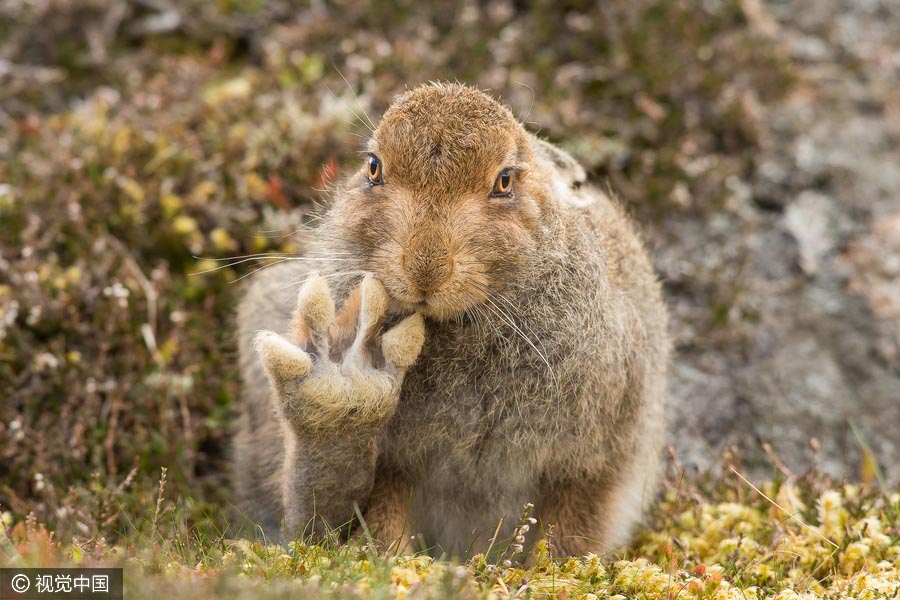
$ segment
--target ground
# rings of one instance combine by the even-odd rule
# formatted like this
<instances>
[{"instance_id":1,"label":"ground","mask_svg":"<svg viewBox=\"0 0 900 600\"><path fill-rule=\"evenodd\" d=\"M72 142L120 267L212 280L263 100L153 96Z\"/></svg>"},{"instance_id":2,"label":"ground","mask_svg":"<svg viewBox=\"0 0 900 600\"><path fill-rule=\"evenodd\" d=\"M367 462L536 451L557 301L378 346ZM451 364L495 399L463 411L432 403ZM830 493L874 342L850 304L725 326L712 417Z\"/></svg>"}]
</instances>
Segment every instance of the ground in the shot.
<instances>
[{"instance_id":1,"label":"ground","mask_svg":"<svg viewBox=\"0 0 900 600\"><path fill-rule=\"evenodd\" d=\"M226 595L289 594L299 588L393 597L425 578L410 594L668 597L791 597L787 591L858 598L866 587L896 598L900 547L898 525L900 354L900 176L895 150L900 133L900 10L892 0L652 0L556 3L463 2L452 12L443 3L337 2L296 9L286 2L10 1L0 4L0 509L0 563L100 562L127 565L130 597ZM620 553L568 562L550 561L546 549L520 569L496 557L460 564L374 556L364 546L263 548L224 532L229 493L227 449L238 396L232 314L243 276L303 247L302 228L330 183L355 167L367 126L403 88L432 79L458 79L488 90L508 103L530 129L566 148L585 164L594 183L615 189L644 230L665 285L677 353L670 391L672 458L664 496L634 545Z\"/></svg>"},{"instance_id":2,"label":"ground","mask_svg":"<svg viewBox=\"0 0 900 600\"><path fill-rule=\"evenodd\" d=\"M726 463L728 475L688 481L674 463L661 501L635 543L626 550L569 559L554 558L552 530L531 555L516 554L514 540L500 542L488 556L477 555L462 563L421 556L380 555L363 541L348 545L291 543L285 548L219 534L209 523L192 525L184 498L170 500L162 477L156 504L139 514L128 514L129 525L113 545L102 538L73 537L71 541L57 539L32 517L9 527L0 539L0 554L7 566L116 565L125 568L127 598L253 598L264 592L267 597L290 597L302 592L305 597L418 598L691 598L728 599L897 598L900 593L900 495L877 486L841 484L816 471L755 487L740 475L740 464ZM535 526L525 507L519 526Z\"/></svg>"}]
</instances>

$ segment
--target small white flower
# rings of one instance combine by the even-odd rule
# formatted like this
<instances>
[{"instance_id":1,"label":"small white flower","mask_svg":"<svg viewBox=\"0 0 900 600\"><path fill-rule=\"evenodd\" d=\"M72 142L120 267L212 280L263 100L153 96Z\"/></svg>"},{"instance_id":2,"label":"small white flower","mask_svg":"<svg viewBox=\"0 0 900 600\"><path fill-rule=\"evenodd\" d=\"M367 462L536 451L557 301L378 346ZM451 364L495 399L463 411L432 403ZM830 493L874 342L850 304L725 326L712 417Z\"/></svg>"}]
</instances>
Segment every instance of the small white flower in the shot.
<instances>
[{"instance_id":1,"label":"small white flower","mask_svg":"<svg viewBox=\"0 0 900 600\"><path fill-rule=\"evenodd\" d=\"M39 371L50 370L54 370L58 368L60 363L59 359L54 355L48 352L38 354L35 358L35 365Z\"/></svg>"}]
</instances>

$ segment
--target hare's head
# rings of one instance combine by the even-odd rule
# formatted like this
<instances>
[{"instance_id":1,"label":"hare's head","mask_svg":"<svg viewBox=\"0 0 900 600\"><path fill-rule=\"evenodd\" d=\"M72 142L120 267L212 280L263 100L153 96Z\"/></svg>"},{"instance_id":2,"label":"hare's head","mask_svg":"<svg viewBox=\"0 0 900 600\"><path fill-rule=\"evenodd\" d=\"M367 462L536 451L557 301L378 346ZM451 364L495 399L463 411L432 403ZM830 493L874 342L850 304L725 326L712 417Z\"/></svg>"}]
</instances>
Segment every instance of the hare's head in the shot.
<instances>
[{"instance_id":1,"label":"hare's head","mask_svg":"<svg viewBox=\"0 0 900 600\"><path fill-rule=\"evenodd\" d=\"M351 240L365 260L365 269L373 272L384 284L392 300L403 310L417 310L434 319L448 319L500 292L505 283L524 275L523 268L535 259L553 202L553 160L545 160L540 141L528 134L508 109L480 91L460 85L425 84L399 97L386 112L370 140L362 167L346 184L334 206L334 221L342 229L341 238Z\"/></svg>"}]
</instances>

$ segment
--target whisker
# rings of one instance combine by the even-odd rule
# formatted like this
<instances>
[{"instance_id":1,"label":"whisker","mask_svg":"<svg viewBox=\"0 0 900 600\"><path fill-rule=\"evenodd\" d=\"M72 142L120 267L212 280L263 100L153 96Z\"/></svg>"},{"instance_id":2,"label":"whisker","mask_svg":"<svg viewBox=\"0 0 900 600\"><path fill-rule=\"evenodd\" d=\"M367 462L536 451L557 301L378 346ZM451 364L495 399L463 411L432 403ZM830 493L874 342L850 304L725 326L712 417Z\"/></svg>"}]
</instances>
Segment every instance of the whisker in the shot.
<instances>
[{"instance_id":1,"label":"whisker","mask_svg":"<svg viewBox=\"0 0 900 600\"><path fill-rule=\"evenodd\" d=\"M190 255L196 260L207 260L220 262L224 261L257 258L267 258L275 256L287 255L291 255L295 253L274 253L258 253L225 257L207 257L196 255Z\"/></svg>"},{"instance_id":2,"label":"whisker","mask_svg":"<svg viewBox=\"0 0 900 600\"><path fill-rule=\"evenodd\" d=\"M286 262L301 260L303 259L299 258L287 257L259 267L245 274L228 283L236 283L264 269ZM324 259L310 259L310 262L317 262ZM343 261L352 262L352 259L339 259Z\"/></svg>"},{"instance_id":3,"label":"whisker","mask_svg":"<svg viewBox=\"0 0 900 600\"><path fill-rule=\"evenodd\" d=\"M546 366L551 377L558 384L555 373L551 364L545 355L516 323L514 319L499 305L495 301L497 292L491 292L482 285L475 283L477 287L480 286L481 291L486 294L485 301L482 305L492 312L496 316L506 323L517 335L531 347ZM507 308L515 309L514 305ZM509 303L508 298L505 302Z\"/></svg>"},{"instance_id":4,"label":"whisker","mask_svg":"<svg viewBox=\"0 0 900 600\"><path fill-rule=\"evenodd\" d=\"M274 233L282 231L289 229L293 229L293 226L284 226L286 227L282 227L273 229L259 229L258 228L257 233Z\"/></svg>"},{"instance_id":5,"label":"whisker","mask_svg":"<svg viewBox=\"0 0 900 600\"><path fill-rule=\"evenodd\" d=\"M367 123L359 115L353 108L348 106L349 110L370 133L374 133L374 129ZM340 99L334 92L330 87L330 86L326 84L326 88L332 95L335 99L339 101ZM354 124L347 121L341 118L343 120L348 124L352 126L356 126ZM356 96L351 88L351 93L353 93L355 98L358 104Z\"/></svg>"},{"instance_id":6,"label":"whisker","mask_svg":"<svg viewBox=\"0 0 900 600\"><path fill-rule=\"evenodd\" d=\"M313 253L304 251L298 252L274 252L257 253L224 257L208 257L196 255L191 256L196 260L204 260L218 262L222 262L234 260L253 259L277 258L292 257L325 256L352 256L356 254L348 252L323 253L317 255Z\"/></svg>"},{"instance_id":7,"label":"whisker","mask_svg":"<svg viewBox=\"0 0 900 600\"><path fill-rule=\"evenodd\" d=\"M534 106L536 95L534 88L526 83L517 81L513 83L523 86L527 88L531 91L532 96L530 105L528 110L522 120L523 123L527 123L528 116L529 116Z\"/></svg>"},{"instance_id":8,"label":"whisker","mask_svg":"<svg viewBox=\"0 0 900 600\"><path fill-rule=\"evenodd\" d=\"M511 311L515 313L521 313L522 311L516 304L501 292L497 291L492 291L490 294L492 298L497 299ZM522 327L533 336L536 334L527 326L527 321L522 323ZM544 352L548 351L542 339L539 338L539 342Z\"/></svg>"},{"instance_id":9,"label":"whisker","mask_svg":"<svg viewBox=\"0 0 900 600\"><path fill-rule=\"evenodd\" d=\"M281 263L286 261L286 259L282 259L272 263L261 266L245 274L228 283L236 283L262 270Z\"/></svg>"},{"instance_id":10,"label":"whisker","mask_svg":"<svg viewBox=\"0 0 900 600\"><path fill-rule=\"evenodd\" d=\"M278 259L276 263L292 261L307 261L311 262L324 261L347 261L354 260L353 258L331 257L305 257L283 256L274 256L270 257L252 257L239 260L212 268L189 273L189 275L199 275L213 272L229 268L251 261L259 261L269 259Z\"/></svg>"},{"instance_id":11,"label":"whisker","mask_svg":"<svg viewBox=\"0 0 900 600\"><path fill-rule=\"evenodd\" d=\"M554 404L556 408L555 428L559 426L559 422L562 416L562 409L561 404L558 400L553 404L548 405L544 415L549 415L552 409ZM493 295L500 300L504 301L509 308L517 312L521 312L515 304L508 298L500 292L493 292ZM551 379L555 388L558 390L560 383L559 379L555 374L551 368L550 370ZM523 322L523 327L525 327L527 331L533 335L533 333ZM540 340L541 347L546 351L546 348L542 340Z\"/></svg>"},{"instance_id":12,"label":"whisker","mask_svg":"<svg viewBox=\"0 0 900 600\"><path fill-rule=\"evenodd\" d=\"M344 276L364 275L369 271L361 270L353 270L351 271L343 271L332 273L328 273L322 274L320 271L319 274L323 279L327 279ZM280 289L285 289L294 286L301 286L308 278L309 273L307 276L298 280L287 283Z\"/></svg>"},{"instance_id":13,"label":"whisker","mask_svg":"<svg viewBox=\"0 0 900 600\"><path fill-rule=\"evenodd\" d=\"M376 129L376 124L372 120L365 109L360 102L358 96L352 88L350 84L346 78L340 70L335 64L334 67L337 72L343 80L353 95L356 102L358 106L365 116L370 126L370 130L374 133L374 129Z\"/></svg>"}]
</instances>

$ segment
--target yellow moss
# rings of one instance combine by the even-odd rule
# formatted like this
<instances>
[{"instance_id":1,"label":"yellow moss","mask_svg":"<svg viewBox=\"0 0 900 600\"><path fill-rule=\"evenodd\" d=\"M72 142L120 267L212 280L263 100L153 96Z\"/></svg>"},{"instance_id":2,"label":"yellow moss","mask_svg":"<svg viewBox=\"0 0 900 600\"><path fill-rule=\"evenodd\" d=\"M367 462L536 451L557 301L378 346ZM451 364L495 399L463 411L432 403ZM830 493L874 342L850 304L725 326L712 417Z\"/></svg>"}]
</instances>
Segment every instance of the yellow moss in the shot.
<instances>
[{"instance_id":1,"label":"yellow moss","mask_svg":"<svg viewBox=\"0 0 900 600\"><path fill-rule=\"evenodd\" d=\"M198 205L206 204L213 195L217 192L218 188L217 184L214 182L209 180L205 180L196 185L191 192L191 202Z\"/></svg>"},{"instance_id":2,"label":"yellow moss","mask_svg":"<svg viewBox=\"0 0 900 600\"><path fill-rule=\"evenodd\" d=\"M138 182L132 179L126 177L118 178L118 186L129 198L139 205L143 204L146 198L144 190Z\"/></svg>"},{"instance_id":3,"label":"yellow moss","mask_svg":"<svg viewBox=\"0 0 900 600\"><path fill-rule=\"evenodd\" d=\"M80 282L83 275L82 271L78 266L73 266L68 268L65 272L65 277L69 284L75 284Z\"/></svg>"},{"instance_id":4,"label":"yellow moss","mask_svg":"<svg viewBox=\"0 0 900 600\"><path fill-rule=\"evenodd\" d=\"M190 235L197 231L198 227L196 220L188 216L177 216L173 221L173 229L178 233L184 236Z\"/></svg>"},{"instance_id":5,"label":"yellow moss","mask_svg":"<svg viewBox=\"0 0 900 600\"><path fill-rule=\"evenodd\" d=\"M263 236L256 236L251 239L251 244L253 252L257 253L262 252L266 250L270 247L269 239Z\"/></svg>"},{"instance_id":6,"label":"yellow moss","mask_svg":"<svg viewBox=\"0 0 900 600\"><path fill-rule=\"evenodd\" d=\"M111 144L112 150L115 156L120 156L126 153L131 148L131 131L124 127L120 127L115 130Z\"/></svg>"},{"instance_id":7,"label":"yellow moss","mask_svg":"<svg viewBox=\"0 0 900 600\"><path fill-rule=\"evenodd\" d=\"M228 128L228 139L231 144L240 144L245 142L251 130L248 124L244 122L239 122Z\"/></svg>"},{"instance_id":8,"label":"yellow moss","mask_svg":"<svg viewBox=\"0 0 900 600\"><path fill-rule=\"evenodd\" d=\"M163 211L163 215L166 219L170 219L176 215L181 210L183 203L180 197L174 194L169 193L163 195L160 199L160 204Z\"/></svg>"},{"instance_id":9,"label":"yellow moss","mask_svg":"<svg viewBox=\"0 0 900 600\"><path fill-rule=\"evenodd\" d=\"M800 513L807 508L798 495L797 490L792 484L783 484L780 488L775 498L780 507L789 512L785 514L776 509L773 513L781 516L782 520L791 519L790 515L795 515Z\"/></svg>"},{"instance_id":10,"label":"yellow moss","mask_svg":"<svg viewBox=\"0 0 900 600\"><path fill-rule=\"evenodd\" d=\"M246 98L250 95L253 89L252 84L249 79L242 77L237 77L208 87L204 92L203 97L206 104L212 107L216 107L230 100L238 100Z\"/></svg>"},{"instance_id":11,"label":"yellow moss","mask_svg":"<svg viewBox=\"0 0 900 600\"><path fill-rule=\"evenodd\" d=\"M268 187L265 181L255 172L249 172L244 177L244 181L247 193L252 199L259 200L265 197Z\"/></svg>"},{"instance_id":12,"label":"yellow moss","mask_svg":"<svg viewBox=\"0 0 900 600\"><path fill-rule=\"evenodd\" d=\"M820 530L823 535L837 542L843 541L845 533L845 528L848 518L848 514L843 505L843 500L840 493L835 490L828 490L821 495L818 502L818 515L820 523Z\"/></svg>"},{"instance_id":13,"label":"yellow moss","mask_svg":"<svg viewBox=\"0 0 900 600\"><path fill-rule=\"evenodd\" d=\"M209 238L214 248L220 252L229 251L234 251L237 247L237 243L224 228L217 227L209 234Z\"/></svg>"}]
</instances>

